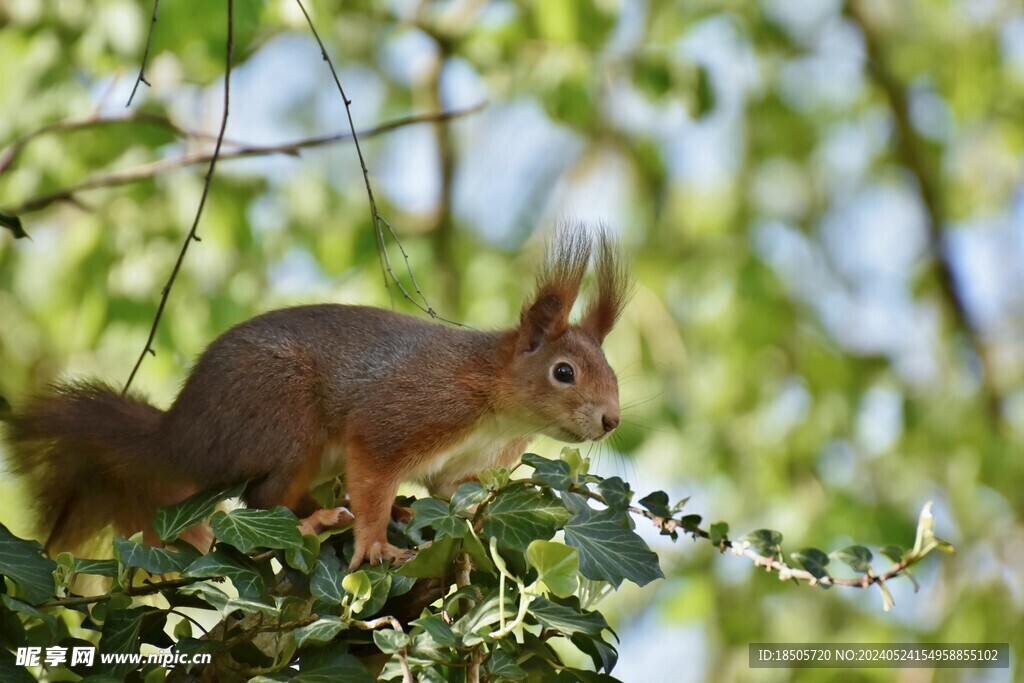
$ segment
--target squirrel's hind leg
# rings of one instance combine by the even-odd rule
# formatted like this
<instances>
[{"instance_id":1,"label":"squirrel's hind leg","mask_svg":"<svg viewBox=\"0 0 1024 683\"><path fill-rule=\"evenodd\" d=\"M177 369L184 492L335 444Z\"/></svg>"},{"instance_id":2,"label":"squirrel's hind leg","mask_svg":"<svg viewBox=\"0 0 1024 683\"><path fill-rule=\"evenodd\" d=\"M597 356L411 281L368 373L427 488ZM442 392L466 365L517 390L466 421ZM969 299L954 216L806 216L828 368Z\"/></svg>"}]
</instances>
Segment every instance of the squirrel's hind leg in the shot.
<instances>
[{"instance_id":1,"label":"squirrel's hind leg","mask_svg":"<svg viewBox=\"0 0 1024 683\"><path fill-rule=\"evenodd\" d=\"M406 561L413 556L414 551L398 548L387 541L387 529L402 472L396 468L382 467L379 461L362 449L349 444L346 450L346 482L352 513L355 517L355 547L349 571L354 571L367 559L371 564L378 564L386 560Z\"/></svg>"}]
</instances>

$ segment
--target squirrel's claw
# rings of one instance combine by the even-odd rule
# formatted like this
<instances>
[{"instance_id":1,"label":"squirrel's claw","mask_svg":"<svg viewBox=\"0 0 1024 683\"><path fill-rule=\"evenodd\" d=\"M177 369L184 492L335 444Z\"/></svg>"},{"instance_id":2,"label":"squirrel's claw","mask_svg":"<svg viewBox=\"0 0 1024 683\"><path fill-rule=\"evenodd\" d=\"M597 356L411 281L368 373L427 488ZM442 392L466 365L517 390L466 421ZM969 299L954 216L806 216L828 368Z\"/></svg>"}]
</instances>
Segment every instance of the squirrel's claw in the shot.
<instances>
[{"instance_id":1,"label":"squirrel's claw","mask_svg":"<svg viewBox=\"0 0 1024 683\"><path fill-rule=\"evenodd\" d=\"M335 508L317 510L307 517L301 520L299 527L300 533L304 535L318 535L324 531L347 528L353 524L354 517L347 507L337 507Z\"/></svg>"},{"instance_id":2,"label":"squirrel's claw","mask_svg":"<svg viewBox=\"0 0 1024 683\"><path fill-rule=\"evenodd\" d=\"M403 549L388 543L382 543L377 540L364 549L357 546L354 552L352 561L349 566L349 572L356 571L365 559L372 565L382 564L385 560L392 560L396 565L405 563L415 556L416 551L411 549Z\"/></svg>"}]
</instances>

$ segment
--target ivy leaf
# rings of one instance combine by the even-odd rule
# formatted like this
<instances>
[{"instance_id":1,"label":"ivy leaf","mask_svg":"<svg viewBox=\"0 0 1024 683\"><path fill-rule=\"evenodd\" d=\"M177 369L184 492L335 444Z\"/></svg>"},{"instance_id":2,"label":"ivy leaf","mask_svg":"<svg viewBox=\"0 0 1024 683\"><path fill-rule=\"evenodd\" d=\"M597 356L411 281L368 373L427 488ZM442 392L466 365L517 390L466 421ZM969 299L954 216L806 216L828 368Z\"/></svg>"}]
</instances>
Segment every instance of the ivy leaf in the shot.
<instances>
[{"instance_id":1,"label":"ivy leaf","mask_svg":"<svg viewBox=\"0 0 1024 683\"><path fill-rule=\"evenodd\" d=\"M523 670L512 656L502 650L495 650L487 660L485 665L487 670L494 679L504 680L521 681L527 677L527 672Z\"/></svg>"},{"instance_id":2,"label":"ivy leaf","mask_svg":"<svg viewBox=\"0 0 1024 683\"><path fill-rule=\"evenodd\" d=\"M561 633L570 635L583 634L598 637L604 629L609 628L605 618L598 612L584 612L569 606L556 603L538 596L530 605L530 614L540 623Z\"/></svg>"},{"instance_id":3,"label":"ivy leaf","mask_svg":"<svg viewBox=\"0 0 1024 683\"><path fill-rule=\"evenodd\" d=\"M159 507L154 520L154 529L162 541L170 542L176 539L184 531L204 521L214 513L218 504L223 500L240 496L246 487L244 482L227 489L201 491L174 505Z\"/></svg>"},{"instance_id":4,"label":"ivy leaf","mask_svg":"<svg viewBox=\"0 0 1024 683\"><path fill-rule=\"evenodd\" d=\"M309 574L315 566L316 561L320 553L321 545L319 540L316 536L310 535L302 535L302 546L298 548L287 548L285 551L285 561L289 566L302 572L305 574Z\"/></svg>"},{"instance_id":5,"label":"ivy leaf","mask_svg":"<svg viewBox=\"0 0 1024 683\"><path fill-rule=\"evenodd\" d=\"M345 592L342 583L342 576L341 565L333 547L329 545L325 545L313 569L310 579L310 591L314 597L332 605L340 605Z\"/></svg>"},{"instance_id":6,"label":"ivy leaf","mask_svg":"<svg viewBox=\"0 0 1024 683\"><path fill-rule=\"evenodd\" d=\"M436 530L439 536L445 535L460 538L465 535L468 527L465 518L454 514L448 504L434 498L418 499L411 505L415 515L407 530L412 531L427 526Z\"/></svg>"},{"instance_id":7,"label":"ivy leaf","mask_svg":"<svg viewBox=\"0 0 1024 683\"><path fill-rule=\"evenodd\" d=\"M618 660L618 651L600 637L577 634L570 638L571 642L582 652L590 656L594 664L595 669L599 671L603 668L606 673L610 672L615 666Z\"/></svg>"},{"instance_id":8,"label":"ivy leaf","mask_svg":"<svg viewBox=\"0 0 1024 683\"><path fill-rule=\"evenodd\" d=\"M219 511L212 517L211 526L217 538L247 553L258 547L282 549L303 547L302 536L298 529L298 520L292 512L281 505L268 510L254 509L236 509L229 513Z\"/></svg>"},{"instance_id":9,"label":"ivy leaf","mask_svg":"<svg viewBox=\"0 0 1024 683\"><path fill-rule=\"evenodd\" d=\"M879 552L895 563L898 563L902 561L906 553L904 549L899 546L893 545L887 545L879 549Z\"/></svg>"},{"instance_id":10,"label":"ivy leaf","mask_svg":"<svg viewBox=\"0 0 1024 683\"><path fill-rule=\"evenodd\" d=\"M457 643L457 639L448 624L437 615L427 613L419 618L410 622L411 626L417 626L421 628L430 635L434 642L443 647L449 647L453 646Z\"/></svg>"},{"instance_id":11,"label":"ivy leaf","mask_svg":"<svg viewBox=\"0 0 1024 683\"><path fill-rule=\"evenodd\" d=\"M99 650L101 654L118 655L135 654L139 652L139 638L143 617L145 613L145 608L137 608L114 611L107 615L103 625L101 638L99 642ZM111 664L104 667L104 672L111 674L119 678L124 676L138 665L129 663L127 664Z\"/></svg>"},{"instance_id":12,"label":"ivy leaf","mask_svg":"<svg viewBox=\"0 0 1024 683\"><path fill-rule=\"evenodd\" d=\"M778 531L767 529L758 529L743 536L738 540L749 542L756 552L761 555L767 557L773 557L780 554L780 547L784 536Z\"/></svg>"},{"instance_id":13,"label":"ivy leaf","mask_svg":"<svg viewBox=\"0 0 1024 683\"><path fill-rule=\"evenodd\" d=\"M134 567L141 568L153 574L182 571L192 563L195 558L185 553L153 547L133 540L116 537L114 541L115 556L120 563L126 567Z\"/></svg>"},{"instance_id":14,"label":"ivy leaf","mask_svg":"<svg viewBox=\"0 0 1024 683\"><path fill-rule=\"evenodd\" d=\"M534 468L532 479L554 489L565 490L569 488L572 482L570 464L563 460L551 460L535 454L530 453L522 455L522 462Z\"/></svg>"},{"instance_id":15,"label":"ivy leaf","mask_svg":"<svg viewBox=\"0 0 1024 683\"><path fill-rule=\"evenodd\" d=\"M829 558L824 552L816 548L811 547L798 550L791 553L791 557L804 569L818 579L823 579L830 576L825 568L829 563ZM823 583L818 583L824 588L830 588L830 585Z\"/></svg>"},{"instance_id":16,"label":"ivy leaf","mask_svg":"<svg viewBox=\"0 0 1024 683\"><path fill-rule=\"evenodd\" d=\"M669 502L668 495L663 491L656 491L641 499L637 502L657 517L667 518L671 516L671 511L668 506Z\"/></svg>"},{"instance_id":17,"label":"ivy leaf","mask_svg":"<svg viewBox=\"0 0 1024 683\"><path fill-rule=\"evenodd\" d=\"M598 580L606 580L618 587L625 578L642 587L653 580L664 577L659 565L657 555L651 551L640 536L622 525L619 514L611 510L596 512L589 508L585 508L575 515L564 527L566 544L576 548L579 553L580 572L587 578Z\"/></svg>"},{"instance_id":18,"label":"ivy leaf","mask_svg":"<svg viewBox=\"0 0 1024 683\"><path fill-rule=\"evenodd\" d=\"M338 617L332 616L325 616L310 624L297 628L293 631L296 642L296 647L300 648L306 645L322 645L331 641L342 631L349 627Z\"/></svg>"},{"instance_id":19,"label":"ivy leaf","mask_svg":"<svg viewBox=\"0 0 1024 683\"><path fill-rule=\"evenodd\" d=\"M374 679L363 665L360 660L345 651L345 645L340 644L312 650L301 657L299 665L299 673L287 679L292 683L373 683Z\"/></svg>"},{"instance_id":20,"label":"ivy leaf","mask_svg":"<svg viewBox=\"0 0 1024 683\"><path fill-rule=\"evenodd\" d=\"M26 238L30 236L24 231L20 218L16 216L0 210L0 226L1 226L10 230L16 239Z\"/></svg>"},{"instance_id":21,"label":"ivy leaf","mask_svg":"<svg viewBox=\"0 0 1024 683\"><path fill-rule=\"evenodd\" d=\"M447 572L461 545L461 540L450 536L446 536L420 549L414 558L400 567L396 573L404 577L421 578L427 578L440 577Z\"/></svg>"},{"instance_id":22,"label":"ivy leaf","mask_svg":"<svg viewBox=\"0 0 1024 683\"><path fill-rule=\"evenodd\" d=\"M0 602L9 610L23 614L40 620L46 625L52 638L57 631L58 627L57 617L42 611L23 601L17 599L5 594L0 594Z\"/></svg>"},{"instance_id":23,"label":"ivy leaf","mask_svg":"<svg viewBox=\"0 0 1024 683\"><path fill-rule=\"evenodd\" d=\"M200 558L187 567L181 574L185 577L209 578L223 576L231 580L239 595L242 599L258 600L262 597L266 590L263 578L255 564L250 558L227 546L219 546L214 551Z\"/></svg>"},{"instance_id":24,"label":"ivy leaf","mask_svg":"<svg viewBox=\"0 0 1024 683\"><path fill-rule=\"evenodd\" d=\"M410 642L408 634L395 629L383 629L373 631L373 636L374 642L381 651L388 654L392 654L409 646Z\"/></svg>"},{"instance_id":25,"label":"ivy leaf","mask_svg":"<svg viewBox=\"0 0 1024 683\"><path fill-rule=\"evenodd\" d=\"M710 524L709 533L711 543L716 546L722 549L724 541L728 540L729 523L724 522L718 522Z\"/></svg>"},{"instance_id":26,"label":"ivy leaf","mask_svg":"<svg viewBox=\"0 0 1024 683\"><path fill-rule=\"evenodd\" d=\"M546 540L551 538L555 532L569 517L569 513L559 501L548 491L541 492L531 488L522 487L504 491L488 507L484 521L483 530L486 535L497 539L499 546L524 553L531 541L538 539Z\"/></svg>"},{"instance_id":27,"label":"ivy leaf","mask_svg":"<svg viewBox=\"0 0 1024 683\"><path fill-rule=\"evenodd\" d=\"M209 583L196 583L181 587L178 593L194 596L206 602L220 612L224 618L236 610L240 610L248 614L264 614L274 617L280 617L280 610L275 606L258 601L239 597L232 597L219 588Z\"/></svg>"},{"instance_id":28,"label":"ivy leaf","mask_svg":"<svg viewBox=\"0 0 1024 683\"><path fill-rule=\"evenodd\" d=\"M383 607L390 595L393 579L393 575L385 565L369 566L360 572L366 576L370 583L370 597L358 608L353 605L353 616L363 618L376 613Z\"/></svg>"},{"instance_id":29,"label":"ivy leaf","mask_svg":"<svg viewBox=\"0 0 1024 683\"><path fill-rule=\"evenodd\" d=\"M77 573L103 576L113 578L117 576L117 562L112 560L75 559L74 570Z\"/></svg>"},{"instance_id":30,"label":"ivy leaf","mask_svg":"<svg viewBox=\"0 0 1024 683\"><path fill-rule=\"evenodd\" d=\"M57 568L57 563L42 556L43 548L38 542L21 539L12 534L5 525L0 524L0 574L10 578L18 587L25 601L35 605L46 601L54 595L54 580L53 573Z\"/></svg>"},{"instance_id":31,"label":"ivy leaf","mask_svg":"<svg viewBox=\"0 0 1024 683\"><path fill-rule=\"evenodd\" d=\"M469 509L485 500L489 494L487 490L479 482L471 481L461 484L452 497L450 503L449 508L452 513L468 513Z\"/></svg>"},{"instance_id":32,"label":"ivy leaf","mask_svg":"<svg viewBox=\"0 0 1024 683\"><path fill-rule=\"evenodd\" d=\"M615 476L603 480L598 485L598 489L606 505L610 508L624 513L629 507L633 495L628 486L620 477Z\"/></svg>"},{"instance_id":33,"label":"ivy leaf","mask_svg":"<svg viewBox=\"0 0 1024 683\"><path fill-rule=\"evenodd\" d=\"M579 555L577 549L560 543L540 540L536 540L530 543L526 553L528 562L538 571L538 577L547 587L551 592L560 597L567 597L573 594L578 587L579 567Z\"/></svg>"},{"instance_id":34,"label":"ivy leaf","mask_svg":"<svg viewBox=\"0 0 1024 683\"><path fill-rule=\"evenodd\" d=\"M850 566L854 571L866 573L871 571L871 563L873 556L870 550L863 546L857 545L853 545L834 552L833 554L836 558Z\"/></svg>"},{"instance_id":35,"label":"ivy leaf","mask_svg":"<svg viewBox=\"0 0 1024 683\"><path fill-rule=\"evenodd\" d=\"M470 647L483 641L483 633L490 630L492 626L500 621L500 601L497 591L493 591L482 600L453 625L453 633L463 640L463 644ZM505 606L508 610L508 600Z\"/></svg>"}]
</instances>

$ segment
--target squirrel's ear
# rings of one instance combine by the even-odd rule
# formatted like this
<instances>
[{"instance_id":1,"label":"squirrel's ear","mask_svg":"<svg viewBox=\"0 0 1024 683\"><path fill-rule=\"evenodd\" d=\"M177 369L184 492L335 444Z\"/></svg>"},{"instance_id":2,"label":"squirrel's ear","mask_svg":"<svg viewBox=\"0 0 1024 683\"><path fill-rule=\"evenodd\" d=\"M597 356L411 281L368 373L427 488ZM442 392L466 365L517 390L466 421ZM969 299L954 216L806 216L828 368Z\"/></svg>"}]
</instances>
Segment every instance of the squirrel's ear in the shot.
<instances>
[{"instance_id":1,"label":"squirrel's ear","mask_svg":"<svg viewBox=\"0 0 1024 683\"><path fill-rule=\"evenodd\" d=\"M541 291L531 305L525 308L521 316L519 335L519 349L524 352L531 352L537 350L546 339L556 338L562 334L568 326L568 314L572 304L572 300L566 304L558 294L550 291L546 292Z\"/></svg>"},{"instance_id":2,"label":"squirrel's ear","mask_svg":"<svg viewBox=\"0 0 1024 683\"><path fill-rule=\"evenodd\" d=\"M621 260L617 244L605 229L599 234L596 273L598 290L597 295L580 322L580 327L601 343L614 326L630 296L632 286L628 270Z\"/></svg>"},{"instance_id":3,"label":"squirrel's ear","mask_svg":"<svg viewBox=\"0 0 1024 683\"><path fill-rule=\"evenodd\" d=\"M535 351L547 339L554 339L561 335L568 326L568 317L578 295L581 283L589 262L591 245L589 235L581 225L564 226L555 233L550 240L547 262L538 277L537 292L529 304L524 307L520 318L519 349L526 352Z\"/></svg>"}]
</instances>

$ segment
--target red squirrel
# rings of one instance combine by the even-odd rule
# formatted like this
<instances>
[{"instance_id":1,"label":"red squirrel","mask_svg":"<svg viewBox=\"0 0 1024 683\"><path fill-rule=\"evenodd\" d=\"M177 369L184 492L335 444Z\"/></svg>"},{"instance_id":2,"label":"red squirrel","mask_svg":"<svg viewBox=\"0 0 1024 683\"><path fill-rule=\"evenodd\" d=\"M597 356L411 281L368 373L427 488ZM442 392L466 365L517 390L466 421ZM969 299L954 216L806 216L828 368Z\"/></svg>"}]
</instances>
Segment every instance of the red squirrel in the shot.
<instances>
[{"instance_id":1,"label":"red squirrel","mask_svg":"<svg viewBox=\"0 0 1024 683\"><path fill-rule=\"evenodd\" d=\"M583 227L557 231L532 298L525 302L516 327L492 332L457 328L384 309L336 304L309 305L270 311L237 325L220 336L200 356L172 406L163 412L134 392L126 394L98 381L64 382L35 397L11 418L7 436L13 469L28 478L41 520L54 520L47 549L77 547L108 525L126 535L148 527L158 506L176 502L198 490L248 481L242 499L250 507L286 506L302 518L318 509L309 492L314 486L343 472L354 522L355 544L351 567L409 556L386 540L387 526L398 486L405 480L420 480L432 494L447 497L483 469L514 464L534 436L544 434L566 442L596 441L609 435L620 423L617 380L600 347L622 311L631 285L614 242L603 230L595 241ZM594 250L597 293L576 325L568 321Z\"/></svg>"}]
</instances>

